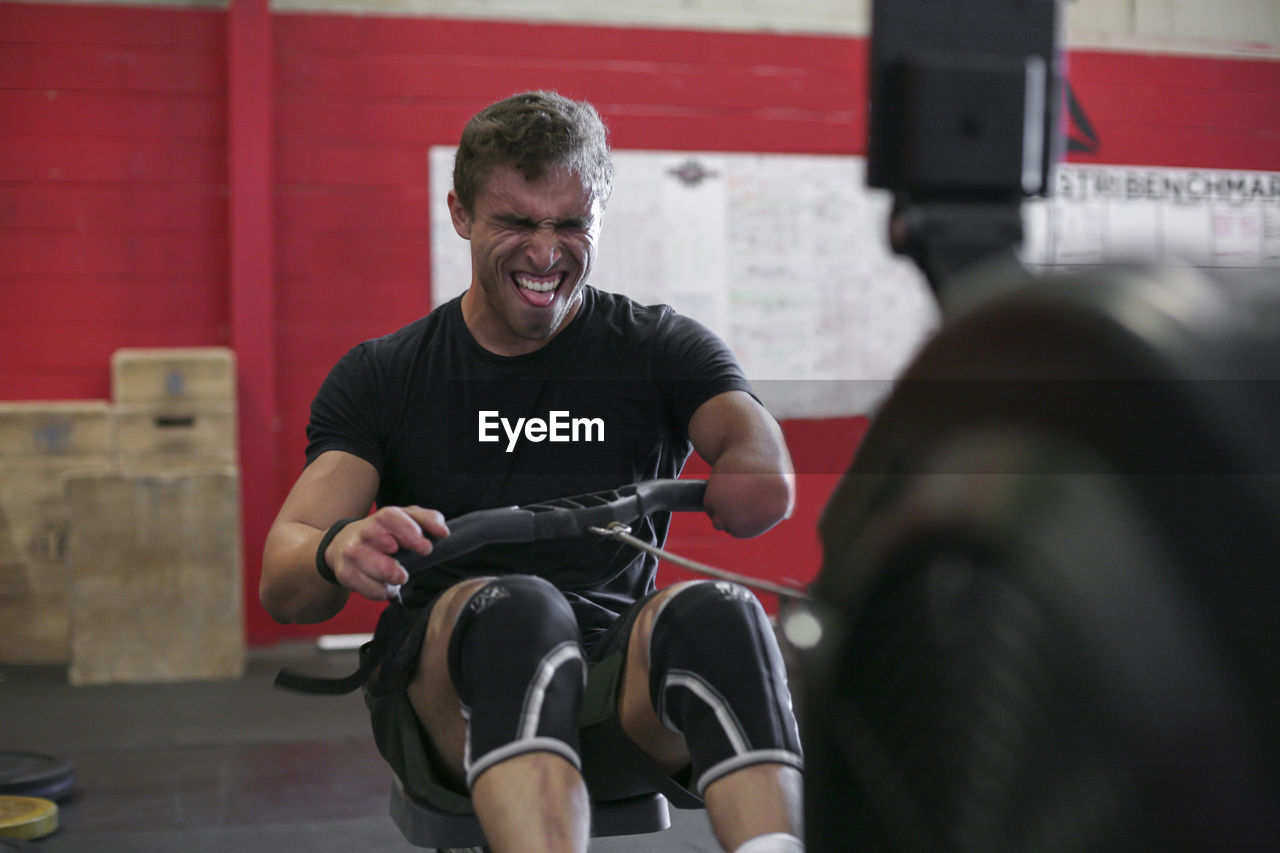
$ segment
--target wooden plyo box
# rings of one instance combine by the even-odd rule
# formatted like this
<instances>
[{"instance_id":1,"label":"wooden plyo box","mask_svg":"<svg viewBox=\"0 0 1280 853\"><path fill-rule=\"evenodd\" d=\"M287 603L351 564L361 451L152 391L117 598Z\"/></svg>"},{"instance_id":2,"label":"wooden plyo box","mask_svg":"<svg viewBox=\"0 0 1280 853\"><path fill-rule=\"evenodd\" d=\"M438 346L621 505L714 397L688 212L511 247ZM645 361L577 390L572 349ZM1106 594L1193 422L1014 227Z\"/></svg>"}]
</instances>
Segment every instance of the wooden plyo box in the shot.
<instances>
[{"instance_id":1,"label":"wooden plyo box","mask_svg":"<svg viewBox=\"0 0 1280 853\"><path fill-rule=\"evenodd\" d=\"M66 664L69 660L69 577L65 556L69 521L63 490L65 477L72 472L105 472L111 468L112 428L106 401L0 403L0 664Z\"/></svg>"},{"instance_id":2,"label":"wooden plyo box","mask_svg":"<svg viewBox=\"0 0 1280 853\"><path fill-rule=\"evenodd\" d=\"M239 522L239 480L236 467L191 468L166 472L126 472L68 476L66 488L71 525L67 552L71 578L70 680L74 684L208 680L240 677L245 669Z\"/></svg>"},{"instance_id":3,"label":"wooden plyo box","mask_svg":"<svg viewBox=\"0 0 1280 853\"><path fill-rule=\"evenodd\" d=\"M106 401L91 400L59 402L0 402L0 459L35 461L111 454L113 446L112 426Z\"/></svg>"},{"instance_id":4,"label":"wooden plyo box","mask_svg":"<svg viewBox=\"0 0 1280 853\"><path fill-rule=\"evenodd\" d=\"M198 404L232 405L236 398L234 353L230 349L218 347L167 349L121 349L114 352L111 359L112 401L117 404L132 405Z\"/></svg>"},{"instance_id":5,"label":"wooden plyo box","mask_svg":"<svg viewBox=\"0 0 1280 853\"><path fill-rule=\"evenodd\" d=\"M64 471L27 466L21 471L10 465L0 464L0 493L0 549L0 663L65 665L69 660L69 599L70 579L65 557L69 523L64 503L31 505L22 490L22 484L56 485L60 492Z\"/></svg>"},{"instance_id":6,"label":"wooden plyo box","mask_svg":"<svg viewBox=\"0 0 1280 853\"><path fill-rule=\"evenodd\" d=\"M171 403L150 405L117 405L113 407L116 443L116 459L121 466L128 468L140 467L155 468L235 464L237 460L237 427L236 410L232 404L197 404L181 405Z\"/></svg>"},{"instance_id":7,"label":"wooden plyo box","mask_svg":"<svg viewBox=\"0 0 1280 853\"><path fill-rule=\"evenodd\" d=\"M115 351L111 359L114 430L114 452L118 463L125 469L163 470L167 468L235 464L237 460L237 436L235 360L231 349L214 348L124 349Z\"/></svg>"}]
</instances>

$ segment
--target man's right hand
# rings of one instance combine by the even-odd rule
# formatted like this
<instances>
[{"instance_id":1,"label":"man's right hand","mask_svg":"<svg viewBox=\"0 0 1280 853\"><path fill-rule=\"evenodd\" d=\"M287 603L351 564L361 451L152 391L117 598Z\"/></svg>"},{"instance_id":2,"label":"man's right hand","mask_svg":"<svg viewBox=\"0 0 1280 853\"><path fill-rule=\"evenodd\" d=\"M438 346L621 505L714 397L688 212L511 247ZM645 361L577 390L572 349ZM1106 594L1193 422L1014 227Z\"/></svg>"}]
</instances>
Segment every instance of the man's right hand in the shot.
<instances>
[{"instance_id":1,"label":"man's right hand","mask_svg":"<svg viewBox=\"0 0 1280 853\"><path fill-rule=\"evenodd\" d=\"M329 619L344 607L351 592L378 602L394 597L408 575L393 557L401 549L425 553L431 550L431 540L449 535L440 512L419 507L385 507L370 515L380 484L379 474L370 462L344 451L333 450L323 453L302 471L266 536L259 594L262 605L275 620L288 624L311 624ZM317 571L317 550L327 529L342 517L360 519L345 526L326 546L324 557L338 584L331 583Z\"/></svg>"},{"instance_id":2,"label":"man's right hand","mask_svg":"<svg viewBox=\"0 0 1280 853\"><path fill-rule=\"evenodd\" d=\"M449 535L449 530L440 511L416 506L404 507L385 507L364 518L346 525L327 546L324 557L341 585L370 600L381 601L396 597L400 587L409 577L407 571L393 556L403 549L425 556L432 550L433 542Z\"/></svg>"}]
</instances>

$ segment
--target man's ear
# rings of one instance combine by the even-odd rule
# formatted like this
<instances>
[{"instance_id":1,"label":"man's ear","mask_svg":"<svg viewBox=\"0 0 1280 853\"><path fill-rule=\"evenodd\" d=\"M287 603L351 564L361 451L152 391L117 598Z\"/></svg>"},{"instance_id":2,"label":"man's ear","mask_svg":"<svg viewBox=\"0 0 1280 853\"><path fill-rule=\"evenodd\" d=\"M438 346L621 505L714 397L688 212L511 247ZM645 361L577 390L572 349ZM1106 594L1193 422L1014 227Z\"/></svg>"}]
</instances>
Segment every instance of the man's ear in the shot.
<instances>
[{"instance_id":1,"label":"man's ear","mask_svg":"<svg viewBox=\"0 0 1280 853\"><path fill-rule=\"evenodd\" d=\"M455 191L451 189L447 196L447 202L455 232L464 239L470 240L471 226L471 217L459 199Z\"/></svg>"}]
</instances>

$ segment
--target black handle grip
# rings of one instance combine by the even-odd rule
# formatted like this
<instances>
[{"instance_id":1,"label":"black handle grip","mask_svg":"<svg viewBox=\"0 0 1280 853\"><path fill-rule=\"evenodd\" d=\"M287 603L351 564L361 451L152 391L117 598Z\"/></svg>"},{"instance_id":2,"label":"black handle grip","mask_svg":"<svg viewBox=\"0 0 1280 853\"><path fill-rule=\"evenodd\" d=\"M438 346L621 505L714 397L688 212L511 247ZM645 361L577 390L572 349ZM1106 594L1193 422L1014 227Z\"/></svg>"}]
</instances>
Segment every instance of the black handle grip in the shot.
<instances>
[{"instance_id":1,"label":"black handle grip","mask_svg":"<svg viewBox=\"0 0 1280 853\"><path fill-rule=\"evenodd\" d=\"M640 502L641 516L658 511L702 511L707 481L697 480L679 480L665 479L642 482L635 487Z\"/></svg>"},{"instance_id":2,"label":"black handle grip","mask_svg":"<svg viewBox=\"0 0 1280 853\"><path fill-rule=\"evenodd\" d=\"M405 549L397 553L396 558L411 575L415 573L465 554L487 544L531 542L535 540L534 513L513 506L475 511L448 521L449 535L433 543L432 551L425 556Z\"/></svg>"},{"instance_id":3,"label":"black handle grip","mask_svg":"<svg viewBox=\"0 0 1280 853\"><path fill-rule=\"evenodd\" d=\"M411 575L467 553L485 544L518 543L579 537L587 534L590 527L604 527L613 522L629 523L654 512L702 510L706 481L664 479L648 481L626 487L518 507L507 507L474 511L448 521L450 535L436 542L430 554L423 556L410 551L400 551L395 557Z\"/></svg>"}]
</instances>

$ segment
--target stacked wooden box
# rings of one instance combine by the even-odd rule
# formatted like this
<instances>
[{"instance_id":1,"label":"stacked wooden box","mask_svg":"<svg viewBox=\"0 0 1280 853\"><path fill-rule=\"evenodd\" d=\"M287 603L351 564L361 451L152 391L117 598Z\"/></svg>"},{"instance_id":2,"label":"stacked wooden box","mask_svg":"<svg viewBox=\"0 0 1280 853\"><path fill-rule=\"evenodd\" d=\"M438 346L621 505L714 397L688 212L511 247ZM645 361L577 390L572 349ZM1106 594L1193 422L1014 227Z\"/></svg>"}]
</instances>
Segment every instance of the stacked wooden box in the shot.
<instances>
[{"instance_id":1,"label":"stacked wooden box","mask_svg":"<svg viewBox=\"0 0 1280 853\"><path fill-rule=\"evenodd\" d=\"M112 394L116 453L121 467L132 469L172 469L236 463L235 365L231 350L219 348L189 349L121 349L112 356Z\"/></svg>"},{"instance_id":2,"label":"stacked wooden box","mask_svg":"<svg viewBox=\"0 0 1280 853\"><path fill-rule=\"evenodd\" d=\"M59 577L61 602L48 596L43 611L32 607L31 593L10 594L0 585L0 629L0 662L66 662L72 683L135 682L239 677L244 657L234 365L229 349L121 350L112 359L112 404L18 404L0 408L0 446L22 449L23 444L2 430L10 409L37 413L35 427L20 425L16 434L61 435L51 418L66 408L98 414L105 439L92 447L106 450L87 459L69 451L55 478L45 472L41 488L16 482L5 494L10 504L42 518L60 520L52 569L37 562L40 537L9 527L32 542L10 575ZM80 443L57 440L69 447L89 446L89 427ZM45 626L38 644L32 636L39 625Z\"/></svg>"},{"instance_id":3,"label":"stacked wooden box","mask_svg":"<svg viewBox=\"0 0 1280 853\"><path fill-rule=\"evenodd\" d=\"M105 472L111 470L113 440L109 407L105 401L50 403L0 403L0 662L14 664L61 664L69 661L68 635L70 578L66 557L69 516L64 494L64 478L72 471Z\"/></svg>"}]
</instances>

